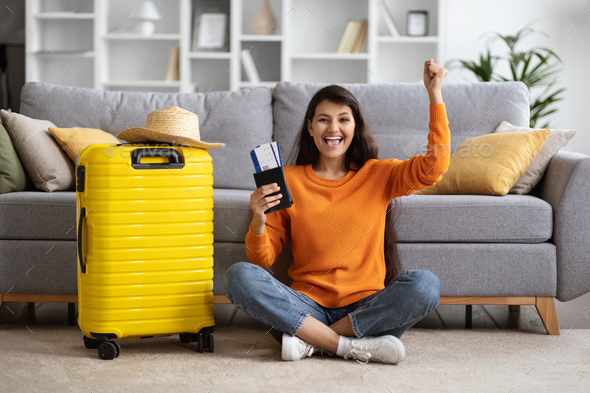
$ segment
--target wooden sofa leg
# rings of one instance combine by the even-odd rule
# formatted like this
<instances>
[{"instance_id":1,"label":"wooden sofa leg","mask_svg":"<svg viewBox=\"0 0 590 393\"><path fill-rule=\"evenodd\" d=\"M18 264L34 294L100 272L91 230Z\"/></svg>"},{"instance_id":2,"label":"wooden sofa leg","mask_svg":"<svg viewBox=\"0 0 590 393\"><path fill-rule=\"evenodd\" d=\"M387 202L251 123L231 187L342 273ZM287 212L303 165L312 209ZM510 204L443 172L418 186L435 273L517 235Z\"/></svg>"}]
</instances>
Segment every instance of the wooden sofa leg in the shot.
<instances>
[{"instance_id":1,"label":"wooden sofa leg","mask_svg":"<svg viewBox=\"0 0 590 393\"><path fill-rule=\"evenodd\" d=\"M553 297L536 297L535 306L544 325L549 335L560 335L560 330L558 321Z\"/></svg>"},{"instance_id":2,"label":"wooden sofa leg","mask_svg":"<svg viewBox=\"0 0 590 393\"><path fill-rule=\"evenodd\" d=\"M520 311L520 305L509 305L509 310L510 312L515 311L517 312Z\"/></svg>"},{"instance_id":3,"label":"wooden sofa leg","mask_svg":"<svg viewBox=\"0 0 590 393\"><path fill-rule=\"evenodd\" d=\"M3 302L3 295L4 294L0 293L0 309L1 309Z\"/></svg>"}]
</instances>

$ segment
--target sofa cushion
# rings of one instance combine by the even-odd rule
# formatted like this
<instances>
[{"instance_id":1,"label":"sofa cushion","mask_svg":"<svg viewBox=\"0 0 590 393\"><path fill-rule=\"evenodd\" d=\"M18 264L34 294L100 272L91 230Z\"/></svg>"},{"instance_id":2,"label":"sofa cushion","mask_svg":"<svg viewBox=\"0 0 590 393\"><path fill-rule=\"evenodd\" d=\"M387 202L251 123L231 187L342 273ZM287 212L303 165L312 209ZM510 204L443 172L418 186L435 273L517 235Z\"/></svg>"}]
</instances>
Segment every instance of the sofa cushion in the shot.
<instances>
[{"instance_id":1,"label":"sofa cushion","mask_svg":"<svg viewBox=\"0 0 590 393\"><path fill-rule=\"evenodd\" d=\"M379 146L380 158L395 158L403 160L418 154L427 153L426 149L429 118L429 99L423 83L400 83L386 84L377 84L339 84L352 92L354 96L358 99L371 131ZM504 120L518 126L527 126L529 122L529 112L528 89L523 82L487 82L485 83L451 83L443 85L442 91L451 133L451 149L452 153L466 139L494 132L497 126ZM296 134L303 123L305 112L312 97L318 90L328 84L311 83L279 82L273 91L274 140L279 143L286 164Z\"/></svg>"},{"instance_id":2,"label":"sofa cushion","mask_svg":"<svg viewBox=\"0 0 590 393\"><path fill-rule=\"evenodd\" d=\"M438 276L441 282L441 296L451 296L455 297L470 296L492 297L497 296L532 296L555 297L557 292L557 264L556 260L557 248L552 243L526 244L446 243L442 244L433 243L417 244L404 243L399 246L398 252L404 270L422 269L431 271Z\"/></svg>"},{"instance_id":3,"label":"sofa cushion","mask_svg":"<svg viewBox=\"0 0 590 393\"><path fill-rule=\"evenodd\" d=\"M441 289L441 296L556 296L556 247L551 243L529 244L504 244L428 243L424 244L402 243L398 249L403 269L425 269L436 273L444 285ZM34 293L75 294L77 286L76 279L76 243L72 241L36 241L0 240L0 259L3 263L0 268L0 293ZM224 272L234 263L248 260L243 243L215 242L215 257L214 294L225 294L223 282ZM290 245L286 245L273 266L272 272L276 278L288 285L292 282L286 273L293 260ZM434 253L441 257L432 259Z\"/></svg>"},{"instance_id":4,"label":"sofa cushion","mask_svg":"<svg viewBox=\"0 0 590 393\"><path fill-rule=\"evenodd\" d=\"M539 182L542 178L548 166L551 159L555 153L568 144L571 139L575 136L577 130L557 129L550 129L550 132L545 141L541 149L535 157L533 161L524 174L518 180L510 190L509 193L520 194L528 194ZM533 129L526 127L517 127L504 120L496 129L494 133L527 132L533 131Z\"/></svg>"},{"instance_id":5,"label":"sofa cushion","mask_svg":"<svg viewBox=\"0 0 590 393\"><path fill-rule=\"evenodd\" d=\"M77 256L76 242L72 241L46 240L0 240L0 293L23 294L77 294L77 276L76 272Z\"/></svg>"},{"instance_id":6,"label":"sofa cushion","mask_svg":"<svg viewBox=\"0 0 590 393\"><path fill-rule=\"evenodd\" d=\"M557 279L556 264L556 247L551 243L531 244L495 244L435 243L419 244L405 243L399 245L398 251L404 270L425 269L434 272L442 281L441 296L555 296ZM34 293L73 294L77 293L76 270L76 243L72 241L34 241L0 240L0 293ZM223 277L226 270L234 263L248 260L243 243L215 242L215 252L214 295L225 294ZM286 272L293 261L290 245L286 245L271 270L275 278L288 285L292 282Z\"/></svg>"},{"instance_id":7,"label":"sofa cushion","mask_svg":"<svg viewBox=\"0 0 590 393\"><path fill-rule=\"evenodd\" d=\"M534 243L545 242L552 237L553 220L552 209L548 203L534 196L508 194L504 196L469 195L414 195L397 198L402 207L395 226L398 242L485 242ZM218 190L214 191L214 242L244 242L253 214L249 202L252 191L236 190ZM435 222L431 221L433 214L440 218Z\"/></svg>"},{"instance_id":8,"label":"sofa cushion","mask_svg":"<svg viewBox=\"0 0 590 393\"><path fill-rule=\"evenodd\" d=\"M77 161L77 156L89 145L100 143L105 143L118 144L119 140L114 136L99 129L83 128L78 127L68 128L63 128L49 127L48 130L68 156L74 163Z\"/></svg>"},{"instance_id":9,"label":"sofa cushion","mask_svg":"<svg viewBox=\"0 0 590 393\"><path fill-rule=\"evenodd\" d=\"M249 201L253 190L214 189L214 242L235 242L244 243L253 214Z\"/></svg>"},{"instance_id":10,"label":"sofa cushion","mask_svg":"<svg viewBox=\"0 0 590 393\"><path fill-rule=\"evenodd\" d=\"M504 196L466 195L414 195L397 198L401 206L401 213L398 217L395 225L398 242L488 242L537 243L547 241L552 237L553 219L551 205L535 196L508 194ZM0 195L0 239L15 239L76 240L76 194L72 192L43 193L39 192L17 192ZM243 243L252 218L252 212L249 202L252 190L214 189L214 242L228 242ZM433 223L432 218L433 214L441 219Z\"/></svg>"},{"instance_id":11,"label":"sofa cushion","mask_svg":"<svg viewBox=\"0 0 590 393\"><path fill-rule=\"evenodd\" d=\"M49 192L60 190L74 190L75 180L74 165L49 132L47 128L55 126L49 121L43 120L1 110L2 121L14 144L14 147L27 174L38 189Z\"/></svg>"},{"instance_id":12,"label":"sofa cushion","mask_svg":"<svg viewBox=\"0 0 590 393\"><path fill-rule=\"evenodd\" d=\"M145 126L148 114L154 110L170 106L178 106L196 113L199 118L199 128L201 139L205 141L213 141L225 143L224 147L209 151L213 161L214 188L255 189L253 175L254 169L249 153L256 145L271 142L273 124L271 102L272 98L270 89L263 87L233 91L224 91L204 93L161 93L104 91L31 82L24 85L21 96L21 112L28 116L50 120L58 127L73 127L98 128L115 135L130 127Z\"/></svg>"},{"instance_id":13,"label":"sofa cushion","mask_svg":"<svg viewBox=\"0 0 590 393\"><path fill-rule=\"evenodd\" d=\"M466 140L455 152L452 156L447 172L442 175L442 179L432 186L419 190L414 194L468 194L491 195L505 195L525 172L532 162L542 147L546 138L550 131L546 129L533 131L524 133L520 132L488 134Z\"/></svg>"},{"instance_id":14,"label":"sofa cushion","mask_svg":"<svg viewBox=\"0 0 590 393\"><path fill-rule=\"evenodd\" d=\"M0 239L29 239L52 240L76 240L76 193L72 191L58 191L50 193L34 191L30 192L25 191L5 194L0 195Z\"/></svg>"},{"instance_id":15,"label":"sofa cushion","mask_svg":"<svg viewBox=\"0 0 590 393\"><path fill-rule=\"evenodd\" d=\"M553 221L552 207L542 199L533 196L507 194L503 196L473 195L414 195L397 198L401 205L401 213L398 217L395 226L399 243L414 242L487 242L510 243L538 243L547 241L552 237ZM436 220L431 219L436 216Z\"/></svg>"},{"instance_id":16,"label":"sofa cushion","mask_svg":"<svg viewBox=\"0 0 590 393\"><path fill-rule=\"evenodd\" d=\"M425 269L434 273L442 280L441 296L541 296L554 297L556 293L557 270L556 261L556 246L550 243L529 244L467 243L402 243L397 247L403 270ZM214 294L225 294L223 275L232 264L247 260L247 251L242 244L220 242L215 244L215 255ZM289 286L292 281L288 276L287 272L293 261L290 244L287 244L269 271L276 279Z\"/></svg>"},{"instance_id":17,"label":"sofa cushion","mask_svg":"<svg viewBox=\"0 0 590 393\"><path fill-rule=\"evenodd\" d=\"M508 194L504 196L466 195L414 195L397 198L401 206L401 213L397 219L395 228L399 242L488 242L537 243L546 241L552 237L553 219L551 205L535 196ZM76 194L72 192L43 193L39 192L18 192L0 195L0 239L15 239L76 240ZM252 212L249 202L252 190L214 189L214 242L228 242L243 243L252 218ZM432 218L433 214L441 219L433 223Z\"/></svg>"},{"instance_id":18,"label":"sofa cushion","mask_svg":"<svg viewBox=\"0 0 590 393\"><path fill-rule=\"evenodd\" d=\"M14 192L0 195L0 239L37 239L76 240L76 192L56 192L52 193L32 192ZM214 189L214 241L238 242L243 243L252 218L252 211L248 201L253 190L221 189Z\"/></svg>"}]
</instances>

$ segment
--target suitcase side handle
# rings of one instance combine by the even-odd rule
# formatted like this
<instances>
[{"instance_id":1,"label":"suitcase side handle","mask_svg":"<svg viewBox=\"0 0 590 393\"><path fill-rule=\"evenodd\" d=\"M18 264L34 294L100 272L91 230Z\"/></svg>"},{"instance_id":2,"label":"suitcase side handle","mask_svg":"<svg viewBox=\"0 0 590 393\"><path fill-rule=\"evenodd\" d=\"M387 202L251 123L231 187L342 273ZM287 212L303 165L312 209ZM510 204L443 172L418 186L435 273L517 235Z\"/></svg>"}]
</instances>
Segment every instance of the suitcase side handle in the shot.
<instances>
[{"instance_id":1,"label":"suitcase side handle","mask_svg":"<svg viewBox=\"0 0 590 393\"><path fill-rule=\"evenodd\" d=\"M131 155L132 167L136 169L156 169L179 168L183 168L185 164L183 158L176 149L166 148L140 148L133 150ZM141 159L144 157L166 157L170 160L168 164L162 163L147 163L141 164Z\"/></svg>"},{"instance_id":2,"label":"suitcase side handle","mask_svg":"<svg viewBox=\"0 0 590 393\"><path fill-rule=\"evenodd\" d=\"M78 239L77 243L78 251L78 255L81 271L82 273L86 273L86 267L83 261L82 244L82 234L83 222L86 214L86 210L84 206L80 212L80 214L78 226Z\"/></svg>"}]
</instances>

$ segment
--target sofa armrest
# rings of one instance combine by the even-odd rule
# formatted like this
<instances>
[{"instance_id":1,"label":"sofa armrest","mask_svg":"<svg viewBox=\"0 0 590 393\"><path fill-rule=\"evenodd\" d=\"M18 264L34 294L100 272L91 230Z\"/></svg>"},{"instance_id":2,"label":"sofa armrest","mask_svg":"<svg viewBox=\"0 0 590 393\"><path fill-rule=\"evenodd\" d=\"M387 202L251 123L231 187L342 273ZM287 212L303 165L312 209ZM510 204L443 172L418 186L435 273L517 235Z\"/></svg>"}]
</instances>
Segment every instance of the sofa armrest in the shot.
<instances>
[{"instance_id":1,"label":"sofa armrest","mask_svg":"<svg viewBox=\"0 0 590 393\"><path fill-rule=\"evenodd\" d=\"M555 243L557 255L557 299L561 301L568 301L578 297L590 291L590 156L578 153L566 151L558 151L552 158L539 187L539 197L552 205L554 226L551 242Z\"/></svg>"}]
</instances>

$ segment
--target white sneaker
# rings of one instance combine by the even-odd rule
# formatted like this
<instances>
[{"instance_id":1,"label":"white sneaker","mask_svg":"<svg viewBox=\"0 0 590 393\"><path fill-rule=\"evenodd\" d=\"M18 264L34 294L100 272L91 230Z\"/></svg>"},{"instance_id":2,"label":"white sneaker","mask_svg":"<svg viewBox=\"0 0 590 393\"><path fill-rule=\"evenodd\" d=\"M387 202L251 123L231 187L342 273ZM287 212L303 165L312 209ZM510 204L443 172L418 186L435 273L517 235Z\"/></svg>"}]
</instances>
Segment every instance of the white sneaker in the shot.
<instances>
[{"instance_id":1,"label":"white sneaker","mask_svg":"<svg viewBox=\"0 0 590 393\"><path fill-rule=\"evenodd\" d=\"M405 348L403 344L397 337L390 335L385 336L354 338L351 341L348 352L343 359L354 359L361 363L367 363L368 361L385 363L396 364L405 360Z\"/></svg>"},{"instance_id":2,"label":"white sneaker","mask_svg":"<svg viewBox=\"0 0 590 393\"><path fill-rule=\"evenodd\" d=\"M286 333L283 333L282 340L282 359L287 361L298 360L302 359L306 357L311 357L314 352L315 347L319 349L295 336L292 336Z\"/></svg>"}]
</instances>

